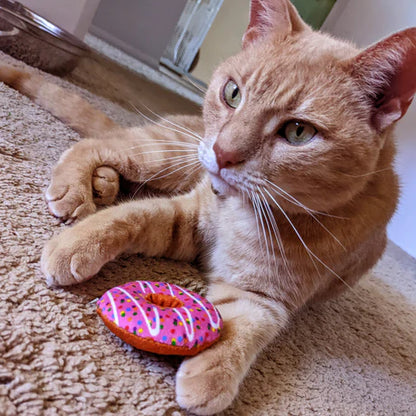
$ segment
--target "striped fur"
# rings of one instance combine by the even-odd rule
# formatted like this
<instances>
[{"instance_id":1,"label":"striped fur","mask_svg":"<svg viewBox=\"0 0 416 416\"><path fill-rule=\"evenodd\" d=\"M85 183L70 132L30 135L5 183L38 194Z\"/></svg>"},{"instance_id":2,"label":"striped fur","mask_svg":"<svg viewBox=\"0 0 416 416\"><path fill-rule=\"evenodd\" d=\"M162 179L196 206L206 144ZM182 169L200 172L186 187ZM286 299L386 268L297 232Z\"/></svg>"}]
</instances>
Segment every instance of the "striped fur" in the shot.
<instances>
[{"instance_id":1,"label":"striped fur","mask_svg":"<svg viewBox=\"0 0 416 416\"><path fill-rule=\"evenodd\" d=\"M49 111L55 116L67 124L76 131L83 137L97 137L119 127L115 122L110 119L104 114L93 107L81 97L45 80L40 76L33 73L27 73L14 67L3 64L0 68L0 80L30 98L42 107Z\"/></svg>"}]
</instances>

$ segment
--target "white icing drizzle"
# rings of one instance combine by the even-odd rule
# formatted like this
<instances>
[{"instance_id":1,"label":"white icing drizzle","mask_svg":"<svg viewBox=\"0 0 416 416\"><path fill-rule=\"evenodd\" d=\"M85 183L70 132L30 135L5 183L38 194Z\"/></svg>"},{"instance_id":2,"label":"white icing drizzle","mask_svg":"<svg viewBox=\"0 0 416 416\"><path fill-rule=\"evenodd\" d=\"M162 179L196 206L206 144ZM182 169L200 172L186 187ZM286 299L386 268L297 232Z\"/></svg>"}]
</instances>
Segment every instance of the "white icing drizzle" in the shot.
<instances>
[{"instance_id":1,"label":"white icing drizzle","mask_svg":"<svg viewBox=\"0 0 416 416\"><path fill-rule=\"evenodd\" d=\"M178 290L181 291L191 298L196 301L205 312L207 315L209 319L210 323L213 328L218 329L221 321L217 310L214 306L213 308L216 315L217 322L215 323L213 320L211 315L206 308L203 303L187 291L186 290L175 285Z\"/></svg>"},{"instance_id":2,"label":"white icing drizzle","mask_svg":"<svg viewBox=\"0 0 416 416\"><path fill-rule=\"evenodd\" d=\"M176 313L183 324L188 340L191 342L193 341L195 334L192 316L189 310L184 306L180 307L185 311L188 316L189 324L189 329L185 318L184 318L180 312L176 307L172 310ZM169 289L170 293L172 297L176 297L174 293L170 284L168 283L167 285Z\"/></svg>"},{"instance_id":3,"label":"white icing drizzle","mask_svg":"<svg viewBox=\"0 0 416 416\"><path fill-rule=\"evenodd\" d=\"M141 281L135 281L140 285L142 292L146 293L145 292L145 289Z\"/></svg>"},{"instance_id":4,"label":"white icing drizzle","mask_svg":"<svg viewBox=\"0 0 416 416\"><path fill-rule=\"evenodd\" d=\"M171 296L175 297L174 293L170 284L168 282L167 286L168 285L169 290L171 294Z\"/></svg>"},{"instance_id":5,"label":"white icing drizzle","mask_svg":"<svg viewBox=\"0 0 416 416\"><path fill-rule=\"evenodd\" d=\"M150 289L152 293L156 293L155 290L154 291L152 284L147 281L145 281L145 282Z\"/></svg>"},{"instance_id":6,"label":"white icing drizzle","mask_svg":"<svg viewBox=\"0 0 416 416\"><path fill-rule=\"evenodd\" d=\"M194 332L194 327L192 317L190 312L186 307L182 307L182 309L184 309L188 316L189 321L189 325L190 331L188 329L188 325L186 321L178 309L176 308L173 309L177 314L179 318L182 322L188 339L191 343L193 341L195 333Z\"/></svg>"},{"instance_id":7,"label":"white icing drizzle","mask_svg":"<svg viewBox=\"0 0 416 416\"><path fill-rule=\"evenodd\" d=\"M152 307L155 317L155 328L152 328L148 318L144 310L134 297L131 296L127 291L122 288L118 287L114 288L117 289L121 291L128 297L132 300L139 309L142 314L144 321L145 321L149 331L152 336L157 336L160 332L160 317L158 312L157 311L156 307Z\"/></svg>"},{"instance_id":8,"label":"white icing drizzle","mask_svg":"<svg viewBox=\"0 0 416 416\"><path fill-rule=\"evenodd\" d=\"M110 291L109 290L107 294L111 304L113 311L115 325L119 326L119 319L117 313L117 311L114 299L113 298Z\"/></svg>"}]
</instances>

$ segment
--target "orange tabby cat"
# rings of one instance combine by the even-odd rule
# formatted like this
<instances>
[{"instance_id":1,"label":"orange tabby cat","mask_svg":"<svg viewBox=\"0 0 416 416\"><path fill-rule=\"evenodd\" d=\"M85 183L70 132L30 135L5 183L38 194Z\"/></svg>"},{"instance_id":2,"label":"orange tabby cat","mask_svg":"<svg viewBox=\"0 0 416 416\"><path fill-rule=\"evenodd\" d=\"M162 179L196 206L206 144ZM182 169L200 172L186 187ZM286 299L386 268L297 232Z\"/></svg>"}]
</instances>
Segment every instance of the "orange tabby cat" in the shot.
<instances>
[{"instance_id":1,"label":"orange tabby cat","mask_svg":"<svg viewBox=\"0 0 416 416\"><path fill-rule=\"evenodd\" d=\"M386 244L386 226L397 205L398 185L392 165L394 155L393 124L405 114L416 91L416 28L404 30L361 52L350 44L312 30L304 23L288 0L252 0L249 26L243 40L243 50L220 66L214 74L205 99L203 118L180 116L164 120L162 124L123 130L79 98L35 76L4 66L0 70L0 78L29 96L83 134L95 137L83 140L64 153L54 170L46 196L50 211L63 220L84 219L52 239L44 249L41 264L49 285L68 285L82 282L94 276L108 262L124 252L167 257L189 261L202 254L207 261L209 285L208 298L218 306L225 321L223 337L213 347L182 363L176 378L177 401L181 406L201 415L213 414L229 406L237 394L239 385L259 352L283 330L291 315L310 302L334 296L354 284L380 257ZM97 205L113 203L118 191L120 175L132 182L143 183L168 196L129 202L94 213Z\"/></svg>"}]
</instances>

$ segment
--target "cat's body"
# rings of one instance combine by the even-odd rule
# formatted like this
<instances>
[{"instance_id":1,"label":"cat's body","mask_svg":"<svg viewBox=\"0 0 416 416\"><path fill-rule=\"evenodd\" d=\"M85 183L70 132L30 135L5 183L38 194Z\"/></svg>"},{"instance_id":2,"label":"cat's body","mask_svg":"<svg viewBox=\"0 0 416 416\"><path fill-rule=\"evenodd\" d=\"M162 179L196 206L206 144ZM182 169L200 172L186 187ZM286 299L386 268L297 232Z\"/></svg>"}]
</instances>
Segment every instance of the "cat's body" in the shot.
<instances>
[{"instance_id":1,"label":"cat's body","mask_svg":"<svg viewBox=\"0 0 416 416\"><path fill-rule=\"evenodd\" d=\"M285 0L252 1L250 25L245 35L243 52L223 63L214 75L204 104L204 117L179 116L140 128L122 129L78 98L33 76L5 67L0 67L0 78L29 96L83 134L96 137L79 142L63 155L55 168L46 196L50 211L63 220L86 218L54 238L46 245L42 258L42 268L50 284L65 285L82 282L96 274L103 265L125 251L192 261L199 255L205 263L209 285L208 298L218 306L226 323L221 341L198 356L184 361L177 375L177 398L181 405L199 414L211 414L227 407L238 393L238 387L256 356L286 325L291 315L308 303L333 296L352 286L381 257L386 241L386 226L396 207L398 196L397 179L392 166L395 149L391 125L405 113L416 88L410 79L408 66L414 67L416 52L416 29L403 32L361 53L351 45L312 31L301 21L293 7ZM94 213L97 206L114 203L119 187L119 175L132 182L144 184L166 197L133 201ZM200 170L197 154L206 171Z\"/></svg>"}]
</instances>

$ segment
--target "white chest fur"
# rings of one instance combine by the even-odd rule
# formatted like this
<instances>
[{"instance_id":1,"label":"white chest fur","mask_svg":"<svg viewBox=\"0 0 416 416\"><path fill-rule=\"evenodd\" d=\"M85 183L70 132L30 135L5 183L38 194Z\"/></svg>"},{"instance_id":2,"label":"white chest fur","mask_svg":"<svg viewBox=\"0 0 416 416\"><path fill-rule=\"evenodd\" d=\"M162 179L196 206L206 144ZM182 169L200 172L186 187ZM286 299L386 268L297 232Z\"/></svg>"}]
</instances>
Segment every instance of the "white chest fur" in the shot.
<instances>
[{"instance_id":1,"label":"white chest fur","mask_svg":"<svg viewBox=\"0 0 416 416\"><path fill-rule=\"evenodd\" d=\"M218 202L217 216L211 220L215 222L216 236L209 260L211 274L213 278L218 278L237 286L258 291L270 290L270 285L276 281L277 273L281 259L277 252L270 247L266 249L264 233L261 225L257 219L250 203L245 203L238 197L232 197Z\"/></svg>"}]
</instances>

